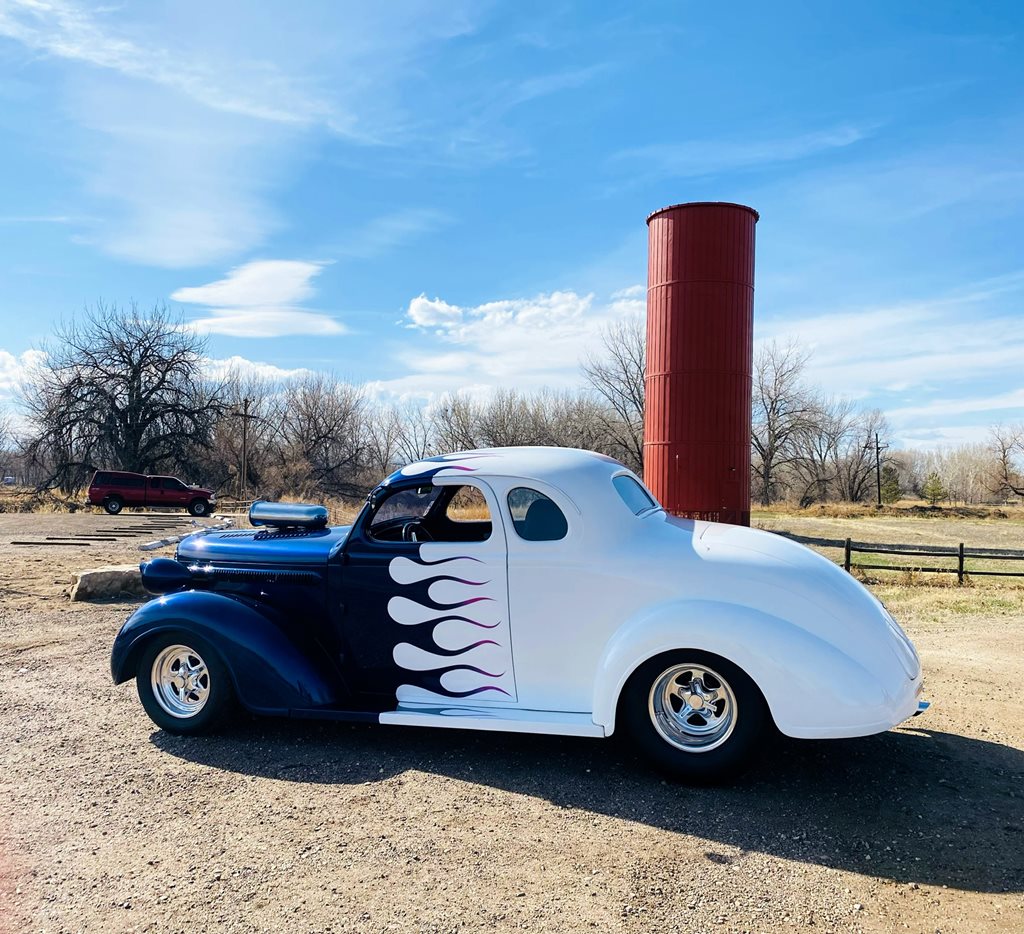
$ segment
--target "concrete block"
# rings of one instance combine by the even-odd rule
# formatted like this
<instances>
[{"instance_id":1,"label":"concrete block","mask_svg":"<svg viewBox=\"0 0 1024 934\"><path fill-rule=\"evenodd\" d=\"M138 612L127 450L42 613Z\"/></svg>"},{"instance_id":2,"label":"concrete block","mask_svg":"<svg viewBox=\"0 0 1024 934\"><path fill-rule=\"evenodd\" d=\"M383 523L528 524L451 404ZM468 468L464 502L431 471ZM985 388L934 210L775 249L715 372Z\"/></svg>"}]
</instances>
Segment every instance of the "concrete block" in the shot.
<instances>
[{"instance_id":1,"label":"concrete block","mask_svg":"<svg viewBox=\"0 0 1024 934\"><path fill-rule=\"evenodd\" d=\"M138 565L119 565L107 566L75 573L72 578L70 597L72 601L94 600L124 596L146 595Z\"/></svg>"}]
</instances>

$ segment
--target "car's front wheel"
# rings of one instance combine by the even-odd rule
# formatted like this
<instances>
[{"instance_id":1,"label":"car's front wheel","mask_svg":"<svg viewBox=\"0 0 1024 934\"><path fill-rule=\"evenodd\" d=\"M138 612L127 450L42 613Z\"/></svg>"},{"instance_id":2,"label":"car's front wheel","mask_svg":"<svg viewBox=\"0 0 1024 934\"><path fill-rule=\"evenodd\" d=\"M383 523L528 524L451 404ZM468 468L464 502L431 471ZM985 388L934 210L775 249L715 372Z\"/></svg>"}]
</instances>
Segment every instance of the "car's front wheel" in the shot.
<instances>
[{"instance_id":1,"label":"car's front wheel","mask_svg":"<svg viewBox=\"0 0 1024 934\"><path fill-rule=\"evenodd\" d=\"M192 516L199 517L206 516L210 511L210 506L209 502L203 499L195 499L189 504L188 511Z\"/></svg>"},{"instance_id":2,"label":"car's front wheel","mask_svg":"<svg viewBox=\"0 0 1024 934\"><path fill-rule=\"evenodd\" d=\"M742 772L755 758L766 735L773 727L764 697L748 675L725 658L697 651L680 651L660 655L641 665L628 681L621 700L620 715L628 731L643 753L664 771L684 781L709 782L726 780Z\"/></svg>"},{"instance_id":3,"label":"car's front wheel","mask_svg":"<svg viewBox=\"0 0 1024 934\"><path fill-rule=\"evenodd\" d=\"M147 645L141 656L136 673L137 690L143 707L156 725L167 732L189 735L206 733L223 724L234 708L234 692L227 669L213 648L204 640L192 633L161 633Z\"/></svg>"}]
</instances>

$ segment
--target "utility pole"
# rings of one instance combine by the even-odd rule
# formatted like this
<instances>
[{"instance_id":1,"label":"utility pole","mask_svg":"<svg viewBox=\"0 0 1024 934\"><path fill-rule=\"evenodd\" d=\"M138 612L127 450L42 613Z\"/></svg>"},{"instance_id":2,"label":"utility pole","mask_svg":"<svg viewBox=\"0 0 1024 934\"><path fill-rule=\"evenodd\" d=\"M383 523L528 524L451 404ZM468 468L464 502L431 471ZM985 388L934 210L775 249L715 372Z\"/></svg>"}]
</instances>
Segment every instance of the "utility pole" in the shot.
<instances>
[{"instance_id":1,"label":"utility pole","mask_svg":"<svg viewBox=\"0 0 1024 934\"><path fill-rule=\"evenodd\" d=\"M890 445L880 445L878 432L875 432L874 439L876 478L877 504L880 508L882 504L881 460L881 451L886 450Z\"/></svg>"},{"instance_id":2,"label":"utility pole","mask_svg":"<svg viewBox=\"0 0 1024 934\"><path fill-rule=\"evenodd\" d=\"M871 441L864 445L864 451L868 451L874 448L875 460L876 486L877 503L878 507L882 506L881 460L881 451L887 449L888 445L881 445L878 432L875 432L873 445Z\"/></svg>"},{"instance_id":3,"label":"utility pole","mask_svg":"<svg viewBox=\"0 0 1024 934\"><path fill-rule=\"evenodd\" d=\"M249 408L252 400L244 397L242 410L233 410L232 414L242 418L242 442L241 465L238 486L238 493L239 499L244 501L247 496L248 448L248 423L250 419L257 418L256 414L249 414Z\"/></svg>"},{"instance_id":4,"label":"utility pole","mask_svg":"<svg viewBox=\"0 0 1024 934\"><path fill-rule=\"evenodd\" d=\"M242 462L241 485L241 494L240 499L245 500L247 491L247 469L248 427L250 399L247 397L243 399L242 432Z\"/></svg>"}]
</instances>

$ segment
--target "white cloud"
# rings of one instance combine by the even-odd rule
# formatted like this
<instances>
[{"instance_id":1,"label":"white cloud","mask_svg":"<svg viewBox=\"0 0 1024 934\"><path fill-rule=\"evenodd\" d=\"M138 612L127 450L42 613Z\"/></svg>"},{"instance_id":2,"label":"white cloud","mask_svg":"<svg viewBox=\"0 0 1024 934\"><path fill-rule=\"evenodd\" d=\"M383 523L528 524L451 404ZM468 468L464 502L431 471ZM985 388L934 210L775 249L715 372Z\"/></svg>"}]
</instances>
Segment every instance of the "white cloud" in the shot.
<instances>
[{"instance_id":1,"label":"white cloud","mask_svg":"<svg viewBox=\"0 0 1024 934\"><path fill-rule=\"evenodd\" d=\"M422 294L410 302L406 313L410 322L409 327L431 327L455 325L463 321L464 309L450 304L438 298L431 300Z\"/></svg>"},{"instance_id":2,"label":"white cloud","mask_svg":"<svg viewBox=\"0 0 1024 934\"><path fill-rule=\"evenodd\" d=\"M730 171L803 159L813 155L849 146L869 136L873 128L842 125L829 129L790 137L708 140L688 140L677 143L661 143L622 150L611 157L612 162L638 167L648 176L683 178L719 174Z\"/></svg>"},{"instance_id":3,"label":"white cloud","mask_svg":"<svg viewBox=\"0 0 1024 934\"><path fill-rule=\"evenodd\" d=\"M129 83L104 74L84 74L68 89L69 106L78 119L68 127L86 198L86 213L101 219L83 225L80 240L129 261L169 268L208 265L257 247L279 224L276 214L268 207L267 192L284 178L286 165L295 157L297 139L276 125L210 109L159 86Z\"/></svg>"},{"instance_id":4,"label":"white cloud","mask_svg":"<svg viewBox=\"0 0 1024 934\"><path fill-rule=\"evenodd\" d=\"M885 390L896 391L947 386L1004 372L1008 379L1019 379L1024 352L1024 335L1019 334L1019 316L1001 315L981 316L964 305L946 299L800 318L778 319L760 325L758 338L794 339L812 351L810 375L832 391L847 395L867 395Z\"/></svg>"},{"instance_id":5,"label":"white cloud","mask_svg":"<svg viewBox=\"0 0 1024 934\"><path fill-rule=\"evenodd\" d=\"M321 262L286 260L264 260L251 262L231 269L225 278L200 286L180 288L172 293L171 299L185 303L207 305L208 316L189 321L190 326L202 332L237 337L263 338L297 335L331 336L346 333L347 329L333 317L303 308L300 303L314 294L313 280L327 264Z\"/></svg>"},{"instance_id":6,"label":"white cloud","mask_svg":"<svg viewBox=\"0 0 1024 934\"><path fill-rule=\"evenodd\" d=\"M1021 304L1024 299L1024 275L1016 273L967 285L953 293L921 301L801 317L778 318L756 323L758 340L792 340L812 352L806 376L830 393L857 399L861 405L882 408L901 443L916 447L979 439L993 422L1024 419L1024 337L1019 328Z\"/></svg>"},{"instance_id":7,"label":"white cloud","mask_svg":"<svg viewBox=\"0 0 1024 934\"><path fill-rule=\"evenodd\" d=\"M908 448L926 450L959 445L985 443L991 439L991 424L968 424L948 425L942 424L922 429L908 429L901 432L900 444Z\"/></svg>"},{"instance_id":8,"label":"white cloud","mask_svg":"<svg viewBox=\"0 0 1024 934\"><path fill-rule=\"evenodd\" d=\"M34 224L69 224L73 223L75 219L69 216L63 215L5 215L0 217L0 224L7 225Z\"/></svg>"},{"instance_id":9,"label":"white cloud","mask_svg":"<svg viewBox=\"0 0 1024 934\"><path fill-rule=\"evenodd\" d=\"M155 43L140 43L132 39L83 7L58 0L10 0L0 12L0 35L16 40L34 51L112 71L127 77L144 80L179 92L212 109L282 123L305 123L330 114L330 107L327 103L299 90L294 81L265 62L255 63L234 59L231 68L218 68L191 56L183 49L171 49Z\"/></svg>"},{"instance_id":10,"label":"white cloud","mask_svg":"<svg viewBox=\"0 0 1024 934\"><path fill-rule=\"evenodd\" d=\"M8 403L13 400L19 388L34 369L44 361L46 356L43 351L31 349L18 354L12 353L0 348L0 403Z\"/></svg>"},{"instance_id":11,"label":"white cloud","mask_svg":"<svg viewBox=\"0 0 1024 934\"><path fill-rule=\"evenodd\" d=\"M412 208L375 218L331 250L339 255L363 259L371 258L387 252L420 235L437 230L449 223L451 219L442 212L424 208Z\"/></svg>"},{"instance_id":12,"label":"white cloud","mask_svg":"<svg viewBox=\"0 0 1024 934\"><path fill-rule=\"evenodd\" d=\"M889 418L903 422L927 416L938 416L943 417L971 413L996 413L1009 410L1024 411L1024 388L1019 388L1003 393L974 397L946 398L935 400L924 404L893 408L886 411Z\"/></svg>"},{"instance_id":13,"label":"white cloud","mask_svg":"<svg viewBox=\"0 0 1024 934\"><path fill-rule=\"evenodd\" d=\"M281 381L308 374L312 371L305 368L283 368L266 362L254 361L238 355L234 355L227 358L210 358L206 360L205 367L206 372L212 379L222 379L232 373L244 377L257 377L265 379Z\"/></svg>"},{"instance_id":14,"label":"white cloud","mask_svg":"<svg viewBox=\"0 0 1024 934\"><path fill-rule=\"evenodd\" d=\"M210 309L212 316L189 321L190 326L201 332L240 338L271 338L296 335L335 336L347 333L347 328L339 322L327 315L295 309L262 310L254 309L238 312L221 309Z\"/></svg>"},{"instance_id":15,"label":"white cloud","mask_svg":"<svg viewBox=\"0 0 1024 934\"><path fill-rule=\"evenodd\" d=\"M361 144L393 143L411 138L413 123L400 102L402 82L422 68L421 58L442 42L471 31L477 10L458 1L443 8L416 0L400 5L284 6L265 16L259 10L240 17L234 6L182 1L142 8L91 6L71 0L9 0L0 3L0 38L5 52L16 43L29 53L23 58L40 83L51 73L61 79L57 116L39 123L61 127L49 148L64 154L65 169L81 180L89 220L75 239L132 262L176 268L227 261L261 245L280 224L270 198L318 149L318 130ZM408 234L409 218L379 225L358 249L379 249ZM433 145L440 134L426 121L416 121L415 135ZM431 118L451 119L447 108Z\"/></svg>"},{"instance_id":16,"label":"white cloud","mask_svg":"<svg viewBox=\"0 0 1024 934\"><path fill-rule=\"evenodd\" d=\"M424 339L397 352L408 373L403 377L377 384L377 389L395 394L420 396L475 387L478 393L503 385L526 389L579 386L581 382L579 361L599 346L602 329L615 320L644 312L643 300L621 297L600 303L593 294L581 295L572 291L557 291L523 299L506 299L469 307L455 305L439 298L429 299L422 295L410 301L405 317L407 326L424 334ZM439 342L437 350L424 350L423 343L429 337Z\"/></svg>"},{"instance_id":17,"label":"white cloud","mask_svg":"<svg viewBox=\"0 0 1024 934\"><path fill-rule=\"evenodd\" d=\"M171 299L185 303L217 306L252 307L282 304L287 305L298 303L314 295L312 280L323 271L325 263L309 261L285 260L265 260L251 262L231 269L225 278L201 286L180 288L171 294Z\"/></svg>"}]
</instances>

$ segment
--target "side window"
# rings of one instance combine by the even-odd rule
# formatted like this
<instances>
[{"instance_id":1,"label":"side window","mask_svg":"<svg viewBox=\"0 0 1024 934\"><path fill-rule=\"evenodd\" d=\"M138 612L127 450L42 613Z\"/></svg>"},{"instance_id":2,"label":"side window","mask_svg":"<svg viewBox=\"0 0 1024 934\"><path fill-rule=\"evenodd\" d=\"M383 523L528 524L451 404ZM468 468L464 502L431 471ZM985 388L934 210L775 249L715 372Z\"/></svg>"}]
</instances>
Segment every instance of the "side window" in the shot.
<instances>
[{"instance_id":1,"label":"side window","mask_svg":"<svg viewBox=\"0 0 1024 934\"><path fill-rule=\"evenodd\" d=\"M98 486L105 486L110 484L110 475L106 472L97 472L93 483Z\"/></svg>"},{"instance_id":2,"label":"side window","mask_svg":"<svg viewBox=\"0 0 1024 934\"><path fill-rule=\"evenodd\" d=\"M490 512L483 494L478 488L470 486L463 486L458 488L448 503L445 514L448 520L454 522L491 522Z\"/></svg>"},{"instance_id":3,"label":"side window","mask_svg":"<svg viewBox=\"0 0 1024 934\"><path fill-rule=\"evenodd\" d=\"M550 498L536 490L524 487L518 487L511 490L508 495L508 504L515 531L520 538L529 541L553 541L563 539L568 531L568 524L562 511Z\"/></svg>"},{"instance_id":4,"label":"side window","mask_svg":"<svg viewBox=\"0 0 1024 934\"><path fill-rule=\"evenodd\" d=\"M165 490L181 490L185 488L181 482L175 478L164 478L162 485Z\"/></svg>"},{"instance_id":5,"label":"side window","mask_svg":"<svg viewBox=\"0 0 1024 934\"><path fill-rule=\"evenodd\" d=\"M158 489L160 486L160 478L156 477L152 477L150 480L150 487L153 489Z\"/></svg>"},{"instance_id":6,"label":"side window","mask_svg":"<svg viewBox=\"0 0 1024 934\"><path fill-rule=\"evenodd\" d=\"M627 475L620 475L613 477L612 482L616 491L625 504L634 514L638 515L652 508L657 507L657 503L644 487L633 478Z\"/></svg>"}]
</instances>

